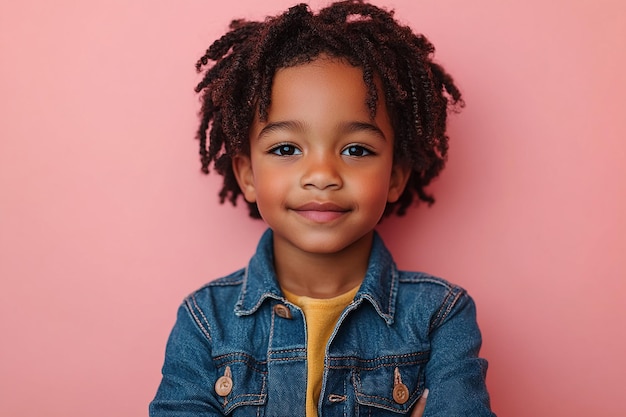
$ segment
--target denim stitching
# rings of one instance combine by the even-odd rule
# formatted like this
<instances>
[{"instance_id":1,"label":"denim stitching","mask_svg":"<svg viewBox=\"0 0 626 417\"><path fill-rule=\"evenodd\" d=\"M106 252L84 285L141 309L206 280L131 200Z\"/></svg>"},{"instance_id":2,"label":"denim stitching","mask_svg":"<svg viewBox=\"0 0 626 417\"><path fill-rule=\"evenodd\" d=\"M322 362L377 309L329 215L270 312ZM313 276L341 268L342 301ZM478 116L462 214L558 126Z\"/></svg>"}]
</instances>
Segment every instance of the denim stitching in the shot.
<instances>
[{"instance_id":1,"label":"denim stitching","mask_svg":"<svg viewBox=\"0 0 626 417\"><path fill-rule=\"evenodd\" d=\"M394 412L402 411L402 412L406 411L407 412L410 410L404 410L400 407L396 408L390 405L387 405L384 403L372 401L368 401L364 399L363 399L361 403L358 403L363 405L370 406L372 406L368 408L382 408L382 409ZM386 399L385 399L387 403L392 404L392 402ZM375 397L371 397L371 396L368 398L377 398ZM369 410L370 412L373 410ZM363 395L365 394L360 394ZM385 398L380 398L383 399Z\"/></svg>"},{"instance_id":2,"label":"denim stitching","mask_svg":"<svg viewBox=\"0 0 626 417\"><path fill-rule=\"evenodd\" d=\"M211 287L215 287L234 286L241 285L244 279L238 278L232 281L224 278L222 279L216 280L211 282L207 284L203 287L200 290L204 288Z\"/></svg>"},{"instance_id":3,"label":"denim stitching","mask_svg":"<svg viewBox=\"0 0 626 417\"><path fill-rule=\"evenodd\" d=\"M369 362L380 361L384 359L393 359L404 358L414 356L421 356L427 354L427 351L410 353L399 355L391 355L381 356L377 358L371 359L361 359L357 357L353 356L336 356L328 359L331 360L355 360L359 362Z\"/></svg>"},{"instance_id":4,"label":"denim stitching","mask_svg":"<svg viewBox=\"0 0 626 417\"><path fill-rule=\"evenodd\" d=\"M248 310L243 310L242 313L247 314L251 314L255 312L265 300L267 298L272 298L280 301L284 300L275 294L276 293L270 292L264 292L259 298L258 302Z\"/></svg>"},{"instance_id":5,"label":"denim stitching","mask_svg":"<svg viewBox=\"0 0 626 417\"><path fill-rule=\"evenodd\" d=\"M262 393L265 392L266 386L267 377L263 377L265 378L262 378L262 384L261 391ZM266 395L267 394L264 394L264 399Z\"/></svg>"},{"instance_id":6,"label":"denim stitching","mask_svg":"<svg viewBox=\"0 0 626 417\"><path fill-rule=\"evenodd\" d=\"M241 281L236 281L232 282L219 282L211 283L201 288L200 290L210 287L225 287L236 286L241 285Z\"/></svg>"},{"instance_id":7,"label":"denim stitching","mask_svg":"<svg viewBox=\"0 0 626 417\"><path fill-rule=\"evenodd\" d=\"M397 275L396 274L396 269L392 267L392 274L391 272L392 277L391 288L390 288L388 304L388 308L390 319L393 319L392 310L391 312L392 306L392 300L394 295L394 291L396 280Z\"/></svg>"},{"instance_id":8,"label":"denim stitching","mask_svg":"<svg viewBox=\"0 0 626 417\"><path fill-rule=\"evenodd\" d=\"M353 387L355 394L358 392L357 387L357 385L360 385L360 376L358 372L352 372L352 376L353 376L352 380L353 384Z\"/></svg>"},{"instance_id":9,"label":"denim stitching","mask_svg":"<svg viewBox=\"0 0 626 417\"><path fill-rule=\"evenodd\" d=\"M239 394L231 398L228 402L234 402L234 401L239 398L250 397L258 398L255 400L248 400L248 402L240 402L240 406L242 404L251 405L249 404L254 404L249 401L261 401L265 400L266 394L256 394L252 393L250 394Z\"/></svg>"},{"instance_id":10,"label":"denim stitching","mask_svg":"<svg viewBox=\"0 0 626 417\"><path fill-rule=\"evenodd\" d=\"M193 308L190 304L189 299L189 297L185 302L187 309L202 332L207 338L210 342L212 339L208 330L209 329L205 329L200 320L195 313ZM194 301L195 304L195 297L191 296L191 297Z\"/></svg>"},{"instance_id":11,"label":"denim stitching","mask_svg":"<svg viewBox=\"0 0 626 417\"><path fill-rule=\"evenodd\" d=\"M387 398L375 396L370 396L362 393L361 394L357 387L361 385L359 372L354 372L353 375L353 386L355 393L360 393L360 395L369 398L380 398L380 399L390 403L390 402ZM371 402L363 401L363 405L377 406L386 410L391 411L398 411L398 409L393 407L385 406L385 404L375 402ZM357 398L355 402L355 407L358 408L359 403ZM367 410L370 415L372 410Z\"/></svg>"},{"instance_id":12,"label":"denim stitching","mask_svg":"<svg viewBox=\"0 0 626 417\"><path fill-rule=\"evenodd\" d=\"M249 277L249 269L251 261L250 261L243 271L242 288L240 295L237 302L235 306L235 310L237 315L248 315L252 314L257 311L261 304L269 297L274 299L281 300L281 297L276 294L272 292L265 292L261 294L257 302L249 309L245 310L244 308L245 300L247 296L247 290L248 286L247 284Z\"/></svg>"},{"instance_id":13,"label":"denim stitching","mask_svg":"<svg viewBox=\"0 0 626 417\"><path fill-rule=\"evenodd\" d=\"M196 293L203 290L203 289L211 287L232 286L240 285L243 280L241 276L243 269L234 272L228 275L211 281L205 284L196 291Z\"/></svg>"},{"instance_id":14,"label":"denim stitching","mask_svg":"<svg viewBox=\"0 0 626 417\"><path fill-rule=\"evenodd\" d=\"M442 321L442 317L444 313L443 311L444 309L447 305L448 301L452 294L452 291L448 291L445 297L431 321L428 332L431 333L435 328L439 326Z\"/></svg>"},{"instance_id":15,"label":"denim stitching","mask_svg":"<svg viewBox=\"0 0 626 417\"><path fill-rule=\"evenodd\" d=\"M268 339L268 348L266 356L268 356L267 357L269 361L272 349L274 332L275 319L275 315L273 311L272 310L272 314L270 316L271 318L270 331Z\"/></svg>"},{"instance_id":16,"label":"denim stitching","mask_svg":"<svg viewBox=\"0 0 626 417\"><path fill-rule=\"evenodd\" d=\"M195 296L192 297L193 303L195 307L198 311L202 317L206 326L207 330L207 334L209 338L209 340L211 340L210 331L211 327L208 320L203 311L199 306L197 303L197 300Z\"/></svg>"},{"instance_id":17,"label":"denim stitching","mask_svg":"<svg viewBox=\"0 0 626 417\"><path fill-rule=\"evenodd\" d=\"M268 360L271 362L293 361L299 361L303 360L303 358L295 357L290 357L286 358L282 358L272 359ZM302 353L306 352L306 350L304 349L302 349Z\"/></svg>"},{"instance_id":18,"label":"denim stitching","mask_svg":"<svg viewBox=\"0 0 626 417\"><path fill-rule=\"evenodd\" d=\"M235 359L222 363L221 366L226 366L235 363L242 363L249 368L263 375L262 380L262 384L259 394L251 393L239 394L232 397L225 397L223 405L225 412L229 413L236 408L243 405L259 405L265 403L267 394L264 393L265 391L267 376L267 371L260 370L252 366L245 358L251 358L255 363L264 364L267 362L257 361L250 355L243 353L236 354L245 357L240 359ZM240 401L239 403L227 409L227 403L232 403L241 398L246 398L247 396L254 399ZM233 354L228 354L224 355L221 355L215 358L215 360L232 355ZM260 411L261 407L257 407L257 416Z\"/></svg>"},{"instance_id":19,"label":"denim stitching","mask_svg":"<svg viewBox=\"0 0 626 417\"><path fill-rule=\"evenodd\" d=\"M438 310L436 315L436 319L433 319L429 328L429 333L433 331L437 327L441 325L456 305L461 297L466 294L465 291L458 287L456 287L447 294L442 304Z\"/></svg>"},{"instance_id":20,"label":"denim stitching","mask_svg":"<svg viewBox=\"0 0 626 417\"><path fill-rule=\"evenodd\" d=\"M360 362L368 362L379 361L383 359L387 359L402 358L408 357L416 355L421 355L425 353L423 352L417 352L413 353L409 353L400 355L387 355L372 359L360 359L354 356L338 356L330 358L328 359L333 360L337 359L339 360L354 359L359 361Z\"/></svg>"},{"instance_id":21,"label":"denim stitching","mask_svg":"<svg viewBox=\"0 0 626 417\"><path fill-rule=\"evenodd\" d=\"M362 397L373 398L378 399L390 404L394 404L395 401L390 400L388 397L382 397L378 395L369 395L359 391L355 388L356 392L359 392ZM421 379L422 381L421 376L420 378L421 373L418 373L415 389L411 392L411 396L413 396L419 392L420 391ZM373 403L378 405L380 403ZM359 384L361 380L359 378ZM395 410L395 408L392 409Z\"/></svg>"},{"instance_id":22,"label":"denim stitching","mask_svg":"<svg viewBox=\"0 0 626 417\"><path fill-rule=\"evenodd\" d=\"M223 405L224 410L227 414L236 408L240 406L247 405L255 405L264 404L266 396L265 394L240 394L228 400L225 399ZM228 407L226 406L230 403L231 405L236 399L243 397L257 397L256 399L250 400L244 400L237 403Z\"/></svg>"},{"instance_id":23,"label":"denim stitching","mask_svg":"<svg viewBox=\"0 0 626 417\"><path fill-rule=\"evenodd\" d=\"M343 380L343 387L344 397L345 395L347 399L347 394L346 396L347 390L345 377ZM344 412L343 413L344 417L348 417L347 414L347 406L346 408L344 404L343 408Z\"/></svg>"},{"instance_id":24,"label":"denim stitching","mask_svg":"<svg viewBox=\"0 0 626 417\"><path fill-rule=\"evenodd\" d=\"M268 371L256 367L244 361L240 360L238 361L234 360L232 361L224 362L223 365L228 366L229 366L235 363L242 363L248 368L260 374L267 375Z\"/></svg>"},{"instance_id":25,"label":"denim stitching","mask_svg":"<svg viewBox=\"0 0 626 417\"><path fill-rule=\"evenodd\" d=\"M233 360L222 363L221 366L227 366L231 365L235 363L243 363L246 367L255 371L261 374L267 375L268 371L261 369L258 368L254 366L248 362L242 359L239 360ZM267 363L257 362L260 364L265 364Z\"/></svg>"},{"instance_id":26,"label":"denim stitching","mask_svg":"<svg viewBox=\"0 0 626 417\"><path fill-rule=\"evenodd\" d=\"M249 267L249 263L244 270L242 281L242 286L240 294L237 301L235 305L235 311L236 315L240 315L244 313L241 310L243 306L246 295L247 290L247 286Z\"/></svg>"},{"instance_id":27,"label":"denim stitching","mask_svg":"<svg viewBox=\"0 0 626 417\"><path fill-rule=\"evenodd\" d=\"M363 297L361 298L368 299L370 302L374 307L377 312L383 319L386 323L390 324L392 320L392 317L382 311L380 306L378 302L372 298L369 294L365 294L361 296Z\"/></svg>"},{"instance_id":28,"label":"denim stitching","mask_svg":"<svg viewBox=\"0 0 626 417\"><path fill-rule=\"evenodd\" d=\"M267 363L264 361L259 361L253 356L247 353L243 352L231 352L233 353L228 353L220 355L214 357L214 360L220 360L227 357L232 356L240 356L251 359L256 362L261 363Z\"/></svg>"},{"instance_id":29,"label":"denim stitching","mask_svg":"<svg viewBox=\"0 0 626 417\"><path fill-rule=\"evenodd\" d=\"M457 292L453 300L451 300L446 311L445 311L441 320L443 322L451 311L456 305L458 301L463 294L463 292L458 291L460 292Z\"/></svg>"},{"instance_id":30,"label":"denim stitching","mask_svg":"<svg viewBox=\"0 0 626 417\"><path fill-rule=\"evenodd\" d=\"M404 355L392 356L382 356L376 359L360 359L356 357L352 356L348 356L342 357L337 356L329 359L329 361L333 361L338 360L342 361L346 360L350 360L359 363L383 362L387 362L386 359L396 359L409 358L412 356L426 356L428 353L428 351L422 351L420 352L412 353ZM409 363L413 361L403 362L401 363ZM422 362L422 359L419 359L418 362ZM391 367L391 364L387 365ZM386 366L385 364L381 366Z\"/></svg>"},{"instance_id":31,"label":"denim stitching","mask_svg":"<svg viewBox=\"0 0 626 417\"><path fill-rule=\"evenodd\" d=\"M341 366L329 366L329 369L352 369L362 371L371 371L376 370L382 368L394 366L394 364L389 364L385 365L379 365L372 367L363 367ZM427 363L428 361L429 360L425 359L424 360L408 362L403 362L402 365L419 365Z\"/></svg>"},{"instance_id":32,"label":"denim stitching","mask_svg":"<svg viewBox=\"0 0 626 417\"><path fill-rule=\"evenodd\" d=\"M301 352L307 350L304 348L294 348L290 349L286 349L272 350L270 349L271 352L275 354L282 353L288 353L297 352Z\"/></svg>"},{"instance_id":33,"label":"denim stitching","mask_svg":"<svg viewBox=\"0 0 626 417\"><path fill-rule=\"evenodd\" d=\"M455 286L450 284L445 280L440 278L429 276L420 275L416 276L413 274L409 276L400 277L399 281L402 283L429 283L439 285L451 291Z\"/></svg>"},{"instance_id":34,"label":"denim stitching","mask_svg":"<svg viewBox=\"0 0 626 417\"><path fill-rule=\"evenodd\" d=\"M360 373L356 372L354 373L353 384L356 395L362 399L360 404L357 399L356 403L359 404L381 408L387 410L396 412L403 409L400 407L394 406L395 402L388 398L376 395L369 395L362 392L357 388L361 385ZM419 392L420 382L420 378L418 374L417 386L415 390L411 393L411 396L415 396L416 393ZM367 399L379 400L378 402L374 401L368 401ZM372 410L368 410L368 412L371 415Z\"/></svg>"},{"instance_id":35,"label":"denim stitching","mask_svg":"<svg viewBox=\"0 0 626 417\"><path fill-rule=\"evenodd\" d=\"M251 397L256 399L240 401L233 409L241 405L259 405L260 400L263 404L267 396L264 391L266 384L265 382L267 378L263 376L263 382L260 393L257 394L253 393L247 394L249 393L239 394L232 397L225 397L224 400L223 407L226 408L227 404L234 402L240 398Z\"/></svg>"}]
</instances>

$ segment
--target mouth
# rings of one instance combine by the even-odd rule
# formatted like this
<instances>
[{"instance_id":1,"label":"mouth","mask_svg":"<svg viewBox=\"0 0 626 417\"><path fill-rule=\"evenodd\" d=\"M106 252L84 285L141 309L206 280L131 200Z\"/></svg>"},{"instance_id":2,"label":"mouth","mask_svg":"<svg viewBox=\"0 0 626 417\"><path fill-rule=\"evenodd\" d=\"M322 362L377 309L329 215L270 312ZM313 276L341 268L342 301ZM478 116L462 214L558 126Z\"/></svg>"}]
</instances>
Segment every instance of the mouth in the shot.
<instances>
[{"instance_id":1,"label":"mouth","mask_svg":"<svg viewBox=\"0 0 626 417\"><path fill-rule=\"evenodd\" d=\"M333 221L341 217L351 210L329 202L322 203L316 202L311 202L295 208L292 210L301 216L315 222L322 223Z\"/></svg>"}]
</instances>

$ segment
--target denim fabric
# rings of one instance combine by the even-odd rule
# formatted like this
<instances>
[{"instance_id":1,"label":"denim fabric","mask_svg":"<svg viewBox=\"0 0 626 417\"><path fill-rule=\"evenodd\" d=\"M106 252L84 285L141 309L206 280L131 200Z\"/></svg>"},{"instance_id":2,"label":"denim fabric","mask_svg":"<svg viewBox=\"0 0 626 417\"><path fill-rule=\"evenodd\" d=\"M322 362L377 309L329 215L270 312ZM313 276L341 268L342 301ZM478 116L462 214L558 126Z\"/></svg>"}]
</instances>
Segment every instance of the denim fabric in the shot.
<instances>
[{"instance_id":1,"label":"denim fabric","mask_svg":"<svg viewBox=\"0 0 626 417\"><path fill-rule=\"evenodd\" d=\"M472 299L463 289L438 278L421 273L398 271L382 241L376 234L366 276L352 303L344 310L327 345L323 383L318 409L318 416L407 416L426 387L430 390L424 417L492 416L485 381L487 362L478 357L481 340ZM149 409L152 417L236 416L305 417L306 367L306 323L302 311L283 297L274 274L272 250L272 234L269 230L262 238L257 251L247 268L212 282L189 296L181 306L167 345L162 382ZM232 389L226 396L217 395L214 386L218 378L225 375L227 365L231 371ZM400 405L393 397L394 384L403 383L408 389L408 399ZM277 305L287 306L289 315L282 310Z\"/></svg>"}]
</instances>

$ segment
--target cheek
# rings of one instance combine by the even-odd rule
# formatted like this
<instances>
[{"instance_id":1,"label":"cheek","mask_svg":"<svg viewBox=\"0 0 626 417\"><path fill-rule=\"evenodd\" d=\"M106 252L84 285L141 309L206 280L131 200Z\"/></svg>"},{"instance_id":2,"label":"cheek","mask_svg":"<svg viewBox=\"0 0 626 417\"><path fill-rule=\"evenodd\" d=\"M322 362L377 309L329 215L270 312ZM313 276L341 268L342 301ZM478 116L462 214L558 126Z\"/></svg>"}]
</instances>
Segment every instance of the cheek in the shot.
<instances>
[{"instance_id":1,"label":"cheek","mask_svg":"<svg viewBox=\"0 0 626 417\"><path fill-rule=\"evenodd\" d=\"M270 170L263 170L262 172L256 174L254 179L257 192L257 204L261 211L270 207L281 205L285 199L291 185L290 183L292 176L283 174L281 175Z\"/></svg>"},{"instance_id":2,"label":"cheek","mask_svg":"<svg viewBox=\"0 0 626 417\"><path fill-rule=\"evenodd\" d=\"M358 179L358 191L360 195L360 200L369 206L374 210L379 210L383 211L386 205L390 181L390 173L381 170L368 173L362 173Z\"/></svg>"},{"instance_id":3,"label":"cheek","mask_svg":"<svg viewBox=\"0 0 626 417\"><path fill-rule=\"evenodd\" d=\"M367 193L367 198L371 205L376 206L382 211L386 207L388 198L388 186L387 182L381 181L378 178L378 184L374 187L369 187Z\"/></svg>"}]
</instances>

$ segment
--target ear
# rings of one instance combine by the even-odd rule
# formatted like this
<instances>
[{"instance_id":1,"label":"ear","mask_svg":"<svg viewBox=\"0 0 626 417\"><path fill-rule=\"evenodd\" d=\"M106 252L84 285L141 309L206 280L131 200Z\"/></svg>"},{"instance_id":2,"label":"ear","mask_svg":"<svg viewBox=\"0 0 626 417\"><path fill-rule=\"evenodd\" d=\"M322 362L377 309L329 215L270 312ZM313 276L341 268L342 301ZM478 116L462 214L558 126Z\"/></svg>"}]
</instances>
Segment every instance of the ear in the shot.
<instances>
[{"instance_id":1,"label":"ear","mask_svg":"<svg viewBox=\"0 0 626 417\"><path fill-rule=\"evenodd\" d=\"M250 157L244 154L240 154L232 158L232 166L236 179L246 201L250 203L256 202L256 192L254 184L254 177Z\"/></svg>"},{"instance_id":2,"label":"ear","mask_svg":"<svg viewBox=\"0 0 626 417\"><path fill-rule=\"evenodd\" d=\"M411 168L407 164L399 163L395 163L392 168L389 187L387 200L389 203L393 203L397 201L400 197L405 189L406 185L411 173Z\"/></svg>"}]
</instances>

